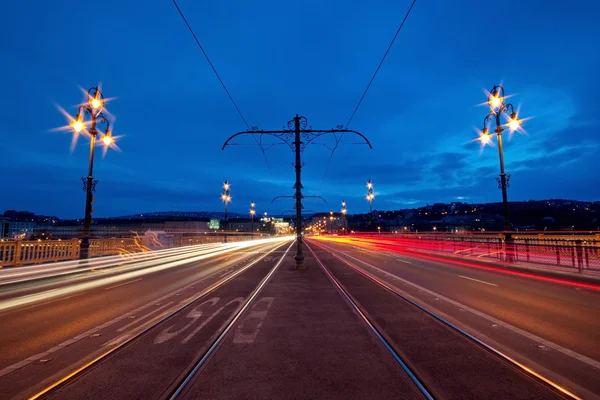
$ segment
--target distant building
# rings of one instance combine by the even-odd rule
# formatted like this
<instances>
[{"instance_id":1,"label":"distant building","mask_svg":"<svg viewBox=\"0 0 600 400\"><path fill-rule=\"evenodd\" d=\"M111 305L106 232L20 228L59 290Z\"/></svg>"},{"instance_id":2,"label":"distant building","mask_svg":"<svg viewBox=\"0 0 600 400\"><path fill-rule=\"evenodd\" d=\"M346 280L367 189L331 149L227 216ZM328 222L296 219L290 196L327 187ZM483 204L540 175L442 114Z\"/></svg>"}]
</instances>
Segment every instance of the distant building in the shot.
<instances>
[{"instance_id":1,"label":"distant building","mask_svg":"<svg viewBox=\"0 0 600 400\"><path fill-rule=\"evenodd\" d=\"M345 215L339 212L331 212L327 213L314 213L310 221L310 226L313 230L318 231L322 231L332 233L341 233L347 230L348 226L347 223L347 219Z\"/></svg>"},{"instance_id":2,"label":"distant building","mask_svg":"<svg viewBox=\"0 0 600 400\"><path fill-rule=\"evenodd\" d=\"M12 221L0 221L0 237L4 238L13 239L22 239L26 240L32 238L34 231L34 222Z\"/></svg>"},{"instance_id":3,"label":"distant building","mask_svg":"<svg viewBox=\"0 0 600 400\"><path fill-rule=\"evenodd\" d=\"M255 218L253 223L251 219L237 218L239 219L228 220L226 229L229 231L244 232L250 232L254 229L254 232L260 232L262 225L263 227L264 221L261 220L263 219Z\"/></svg>"},{"instance_id":4,"label":"distant building","mask_svg":"<svg viewBox=\"0 0 600 400\"><path fill-rule=\"evenodd\" d=\"M162 229L167 233L203 233L209 231L209 221L166 221L161 225L163 225Z\"/></svg>"}]
</instances>

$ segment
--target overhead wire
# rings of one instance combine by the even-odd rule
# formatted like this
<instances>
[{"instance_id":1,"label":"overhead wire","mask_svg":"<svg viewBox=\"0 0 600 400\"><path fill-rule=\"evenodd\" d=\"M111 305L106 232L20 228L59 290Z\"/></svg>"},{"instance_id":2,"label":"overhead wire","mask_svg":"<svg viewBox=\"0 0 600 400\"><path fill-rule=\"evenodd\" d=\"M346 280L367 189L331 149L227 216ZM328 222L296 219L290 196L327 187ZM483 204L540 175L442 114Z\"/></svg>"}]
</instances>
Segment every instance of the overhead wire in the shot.
<instances>
[{"instance_id":1,"label":"overhead wire","mask_svg":"<svg viewBox=\"0 0 600 400\"><path fill-rule=\"evenodd\" d=\"M184 14L176 2L176 0L172 0L176 8L180 15L203 54L222 86L236 110L242 120L248 131L252 130L237 104L233 98L209 57L186 18ZM261 142L257 139L255 134L251 134L257 144L260 148L263 155L269 171L272 181L274 182L272 171L266 155L265 150Z\"/></svg>"},{"instance_id":2,"label":"overhead wire","mask_svg":"<svg viewBox=\"0 0 600 400\"><path fill-rule=\"evenodd\" d=\"M414 6L417 0L413 0L411 4L386 50L383 56L370 80L352 113L345 127L347 129L352 121L362 102L371 86L381 67L392 47L397 37L402 29ZM331 152L319 189L320 193L331 164L332 159L334 154L342 140L344 134L343 131L339 138L336 135L336 142Z\"/></svg>"}]
</instances>

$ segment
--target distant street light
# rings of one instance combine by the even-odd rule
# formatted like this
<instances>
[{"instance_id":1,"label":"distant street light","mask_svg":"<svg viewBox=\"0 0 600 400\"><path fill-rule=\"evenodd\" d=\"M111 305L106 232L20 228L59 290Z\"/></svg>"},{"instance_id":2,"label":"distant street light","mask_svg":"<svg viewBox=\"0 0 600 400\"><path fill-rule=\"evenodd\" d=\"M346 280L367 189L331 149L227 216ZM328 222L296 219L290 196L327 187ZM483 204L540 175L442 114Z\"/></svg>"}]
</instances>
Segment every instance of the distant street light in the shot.
<instances>
[{"instance_id":1,"label":"distant street light","mask_svg":"<svg viewBox=\"0 0 600 400\"><path fill-rule=\"evenodd\" d=\"M251 232L252 232L251 236L253 239L254 233L254 228L253 230L254 224L254 216L256 212L255 209L255 203L253 202L251 202L250 214L251 216Z\"/></svg>"},{"instance_id":2,"label":"distant street light","mask_svg":"<svg viewBox=\"0 0 600 400\"><path fill-rule=\"evenodd\" d=\"M367 188L368 190L366 198L369 203L369 205L370 223L372 223L372 218L373 220L372 213L372 203L375 196L374 193L373 188L373 184L370 178L367 184Z\"/></svg>"},{"instance_id":3,"label":"distant street light","mask_svg":"<svg viewBox=\"0 0 600 400\"><path fill-rule=\"evenodd\" d=\"M226 180L223 185L223 190L224 190L222 195L221 198L224 204L224 228L223 226L224 234L224 242L227 242L227 235L226 231L227 227L227 210L228 204L231 200L230 189L230 185L228 181L229 180Z\"/></svg>"},{"instance_id":4,"label":"distant street light","mask_svg":"<svg viewBox=\"0 0 600 400\"><path fill-rule=\"evenodd\" d=\"M83 189L86 193L85 208L85 212L82 235L80 245L80 259L86 259L89 257L90 235L90 227L92 220L92 202L94 201L93 194L98 181L93 178L93 170L94 152L96 144L96 140L99 134L97 127L98 123L103 123L107 127L100 139L106 151L109 147L116 148L115 139L112 134L109 121L103 113L104 103L105 103L103 95L98 87L92 87L87 92L87 102L80 105L76 117L70 122L70 126L76 135L83 134L89 134L90 138L90 148L88 170L88 175L84 179L82 176ZM85 121L84 118L87 114L90 118L90 121Z\"/></svg>"},{"instance_id":5,"label":"distant street light","mask_svg":"<svg viewBox=\"0 0 600 400\"><path fill-rule=\"evenodd\" d=\"M341 211L343 220L342 219L343 225L343 229L345 234L346 228L346 212L347 214L346 202L344 201L342 201L342 207Z\"/></svg>"},{"instance_id":6,"label":"distant street light","mask_svg":"<svg viewBox=\"0 0 600 400\"><path fill-rule=\"evenodd\" d=\"M333 220L334 218L333 213L334 212L330 211L329 220L330 220L329 227L330 234L333 234Z\"/></svg>"}]
</instances>

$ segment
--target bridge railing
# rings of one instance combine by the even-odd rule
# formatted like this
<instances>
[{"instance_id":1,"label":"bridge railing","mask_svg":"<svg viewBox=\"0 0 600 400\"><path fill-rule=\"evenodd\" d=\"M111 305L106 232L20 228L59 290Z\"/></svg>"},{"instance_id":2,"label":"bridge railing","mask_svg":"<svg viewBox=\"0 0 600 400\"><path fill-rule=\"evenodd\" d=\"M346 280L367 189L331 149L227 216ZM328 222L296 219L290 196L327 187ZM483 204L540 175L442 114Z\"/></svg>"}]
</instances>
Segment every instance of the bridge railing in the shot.
<instances>
[{"instance_id":1,"label":"bridge railing","mask_svg":"<svg viewBox=\"0 0 600 400\"><path fill-rule=\"evenodd\" d=\"M506 241L503 233L475 234L418 233L396 234L392 233L382 234L360 234L360 236L383 241L392 241L396 244L410 249L449 253L468 258L483 260L488 260L492 259L501 262L535 264L565 268L583 273L590 271L600 272L600 235L596 233L563 235L517 234L512 234L512 241Z\"/></svg>"},{"instance_id":2,"label":"bridge railing","mask_svg":"<svg viewBox=\"0 0 600 400\"><path fill-rule=\"evenodd\" d=\"M0 240L0 267L17 266L78 259L80 254L80 239L59 240ZM168 248L211 243L224 242L224 235L197 234L192 236L185 236L175 235L167 245L158 243L158 246L151 247L151 243L148 243L140 237L118 238L106 238L90 239L90 256L93 257L149 251L159 248ZM251 234L227 234L227 242L233 242L252 239Z\"/></svg>"}]
</instances>

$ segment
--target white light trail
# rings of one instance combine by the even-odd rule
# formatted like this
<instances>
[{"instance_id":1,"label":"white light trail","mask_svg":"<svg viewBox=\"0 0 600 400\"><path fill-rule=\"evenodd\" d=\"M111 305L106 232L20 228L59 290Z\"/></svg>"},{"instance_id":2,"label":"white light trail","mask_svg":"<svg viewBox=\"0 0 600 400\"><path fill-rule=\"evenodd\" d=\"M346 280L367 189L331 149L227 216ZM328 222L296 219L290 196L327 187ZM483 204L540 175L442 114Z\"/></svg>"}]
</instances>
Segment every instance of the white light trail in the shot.
<instances>
[{"instance_id":1,"label":"white light trail","mask_svg":"<svg viewBox=\"0 0 600 400\"><path fill-rule=\"evenodd\" d=\"M96 288L101 286L120 283L126 280L133 279L156 272L169 269L224 254L259 245L294 240L293 236L282 237L242 242L233 243L223 246L222 250L216 249L190 251L183 259L167 262L161 257L146 261L133 263L127 270L136 269L115 276L103 277L93 281L76 284L65 287L28 295L17 298L0 301L0 311L15 307L74 293Z\"/></svg>"}]
</instances>

